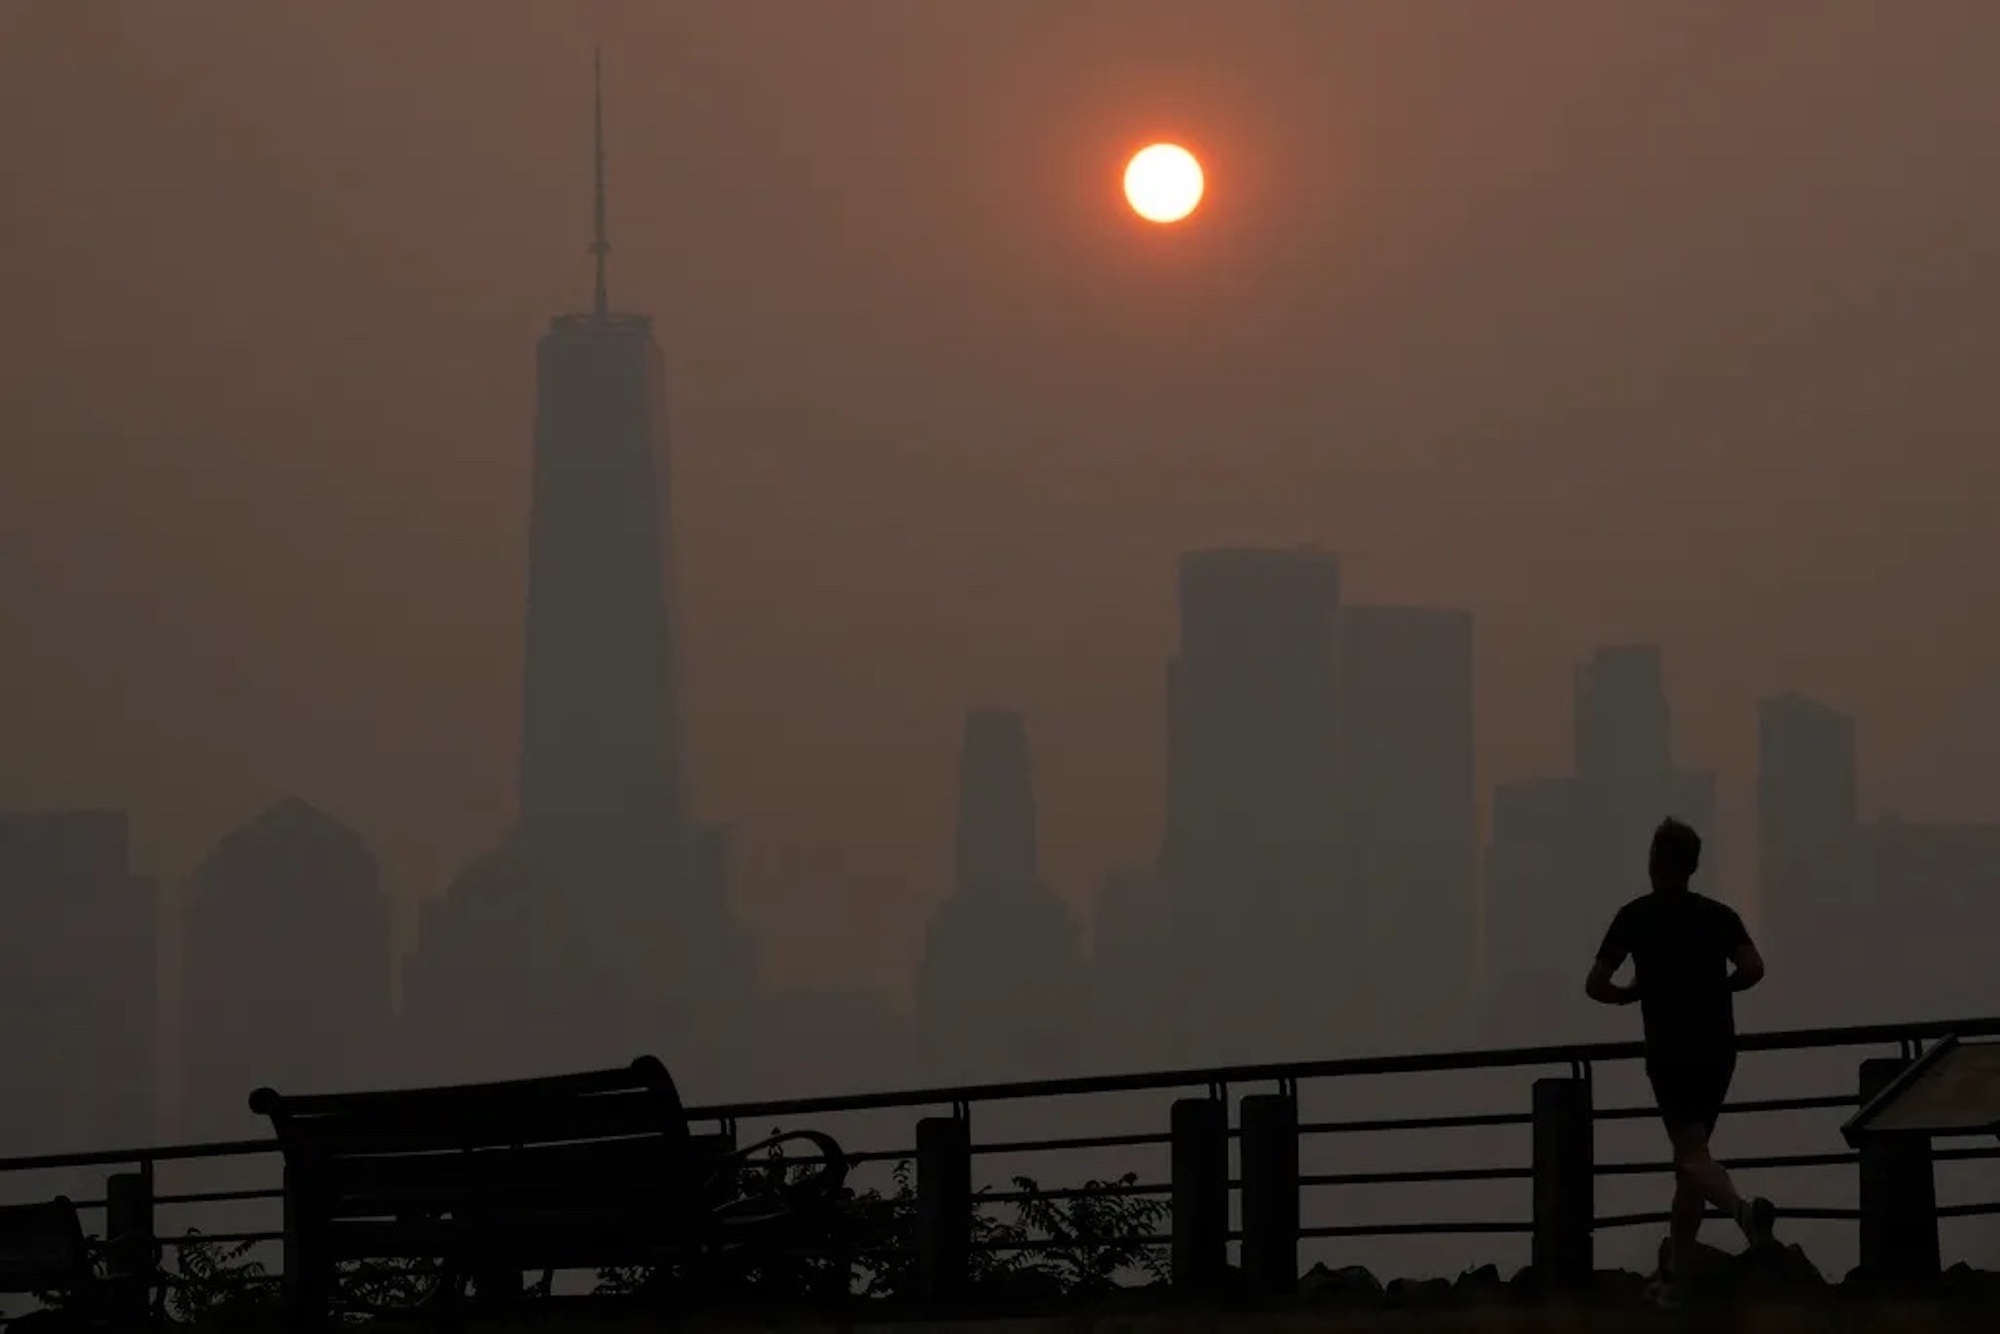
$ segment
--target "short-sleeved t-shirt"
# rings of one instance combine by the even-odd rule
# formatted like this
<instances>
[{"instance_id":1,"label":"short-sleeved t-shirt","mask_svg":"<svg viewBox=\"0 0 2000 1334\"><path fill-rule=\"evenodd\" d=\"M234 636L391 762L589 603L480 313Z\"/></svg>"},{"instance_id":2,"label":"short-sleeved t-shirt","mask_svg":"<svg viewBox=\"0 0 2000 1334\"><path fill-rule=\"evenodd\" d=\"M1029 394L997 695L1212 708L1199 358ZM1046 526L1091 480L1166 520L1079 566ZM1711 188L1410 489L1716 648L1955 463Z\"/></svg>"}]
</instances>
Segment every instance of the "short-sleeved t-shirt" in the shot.
<instances>
[{"instance_id":1,"label":"short-sleeved t-shirt","mask_svg":"<svg viewBox=\"0 0 2000 1334\"><path fill-rule=\"evenodd\" d=\"M1645 1039L1650 1052L1697 1056L1734 1051L1735 1028L1729 976L1732 957L1750 939L1740 916L1729 906L1688 889L1652 892L1628 902L1616 913L1597 954L1599 962L1615 970L1628 956L1634 961Z\"/></svg>"}]
</instances>

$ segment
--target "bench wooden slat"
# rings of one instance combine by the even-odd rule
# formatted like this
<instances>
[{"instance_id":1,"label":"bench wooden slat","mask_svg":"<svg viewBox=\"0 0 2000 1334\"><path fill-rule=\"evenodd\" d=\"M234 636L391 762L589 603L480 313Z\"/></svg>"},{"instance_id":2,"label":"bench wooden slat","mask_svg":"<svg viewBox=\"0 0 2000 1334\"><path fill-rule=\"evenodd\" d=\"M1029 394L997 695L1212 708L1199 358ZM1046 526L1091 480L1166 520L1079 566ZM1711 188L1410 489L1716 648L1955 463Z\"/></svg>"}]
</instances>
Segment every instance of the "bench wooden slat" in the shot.
<instances>
[{"instance_id":1,"label":"bench wooden slat","mask_svg":"<svg viewBox=\"0 0 2000 1334\"><path fill-rule=\"evenodd\" d=\"M732 1146L723 1136L695 1136L684 1149L658 1136L418 1154L358 1155L329 1159L311 1168L310 1185L330 1217L369 1217L442 1210L474 1200L484 1209L563 1203L617 1207L628 1198L659 1208L676 1196L711 1196L728 1191L732 1183L716 1177Z\"/></svg>"},{"instance_id":2,"label":"bench wooden slat","mask_svg":"<svg viewBox=\"0 0 2000 1334\"><path fill-rule=\"evenodd\" d=\"M686 1123L678 1102L651 1088L639 1088L577 1096L563 1096L537 1090L515 1102L460 1096L455 1089L444 1096L411 1098L401 1092L357 1098L351 1107L326 1106L303 1112L284 1102L279 1135L321 1154L418 1152L479 1147L503 1147L517 1143L589 1139L667 1133L674 1122Z\"/></svg>"},{"instance_id":3,"label":"bench wooden slat","mask_svg":"<svg viewBox=\"0 0 2000 1334\"><path fill-rule=\"evenodd\" d=\"M625 1066L594 1071L493 1082L351 1092L282 1095L282 1102L289 1113L298 1117L329 1114L349 1115L384 1106L447 1104L469 1111L487 1103L503 1105L544 1099L557 1101L603 1093L618 1093L646 1087L666 1077L665 1066L653 1057L642 1057ZM256 1094L252 1095L253 1110L263 1114Z\"/></svg>"}]
</instances>

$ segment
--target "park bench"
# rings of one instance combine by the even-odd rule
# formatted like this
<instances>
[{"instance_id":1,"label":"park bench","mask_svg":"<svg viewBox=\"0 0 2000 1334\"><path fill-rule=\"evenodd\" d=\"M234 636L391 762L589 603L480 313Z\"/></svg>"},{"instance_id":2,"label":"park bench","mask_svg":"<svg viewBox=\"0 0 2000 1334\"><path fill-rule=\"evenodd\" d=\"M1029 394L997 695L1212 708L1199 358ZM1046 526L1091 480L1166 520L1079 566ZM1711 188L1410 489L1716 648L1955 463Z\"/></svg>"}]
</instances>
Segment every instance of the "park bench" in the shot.
<instances>
[{"instance_id":1,"label":"park bench","mask_svg":"<svg viewBox=\"0 0 2000 1334\"><path fill-rule=\"evenodd\" d=\"M662 1266L696 1274L727 1252L796 1244L833 1220L844 1194L847 1161L836 1141L816 1131L790 1131L739 1149L730 1135L695 1135L668 1070L655 1058L643 1057L620 1069L501 1083L344 1094L289 1096L262 1087L249 1098L252 1112L269 1117L284 1160L284 1289L289 1313L299 1321L319 1321L336 1305L335 1273L342 1261L435 1261L439 1280L430 1300L454 1304L468 1279L481 1299L520 1297L525 1271ZM811 1170L791 1173L777 1190L745 1195L751 1156L794 1141L812 1145Z\"/></svg>"},{"instance_id":2,"label":"park bench","mask_svg":"<svg viewBox=\"0 0 2000 1334\"><path fill-rule=\"evenodd\" d=\"M57 1329L88 1327L106 1322L111 1311L92 1249L83 1231L75 1204L65 1195L41 1202L0 1206L0 1294L59 1297L62 1305L14 1320L9 1330Z\"/></svg>"}]
</instances>

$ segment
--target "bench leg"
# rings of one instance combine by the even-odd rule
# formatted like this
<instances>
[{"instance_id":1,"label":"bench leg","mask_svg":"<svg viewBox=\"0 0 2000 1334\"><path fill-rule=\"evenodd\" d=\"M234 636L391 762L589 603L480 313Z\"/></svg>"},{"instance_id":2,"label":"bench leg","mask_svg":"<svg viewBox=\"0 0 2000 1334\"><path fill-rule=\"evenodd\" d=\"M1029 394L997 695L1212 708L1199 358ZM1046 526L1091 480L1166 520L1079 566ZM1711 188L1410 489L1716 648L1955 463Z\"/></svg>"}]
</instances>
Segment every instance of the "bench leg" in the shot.
<instances>
[{"instance_id":1,"label":"bench leg","mask_svg":"<svg viewBox=\"0 0 2000 1334\"><path fill-rule=\"evenodd\" d=\"M317 1327L329 1319L335 1279L335 1267L320 1242L319 1229L313 1218L314 1211L289 1166L285 1172L283 1204L283 1265L282 1286L284 1302L291 1324L300 1327Z\"/></svg>"}]
</instances>

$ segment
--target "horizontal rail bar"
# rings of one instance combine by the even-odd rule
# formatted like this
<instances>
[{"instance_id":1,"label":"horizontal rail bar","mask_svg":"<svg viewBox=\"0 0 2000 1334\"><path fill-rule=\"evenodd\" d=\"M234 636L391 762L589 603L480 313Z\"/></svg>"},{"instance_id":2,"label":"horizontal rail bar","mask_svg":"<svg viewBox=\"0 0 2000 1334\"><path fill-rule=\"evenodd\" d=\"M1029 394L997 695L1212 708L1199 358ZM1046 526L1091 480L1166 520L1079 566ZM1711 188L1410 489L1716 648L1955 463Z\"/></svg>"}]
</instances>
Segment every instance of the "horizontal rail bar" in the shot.
<instances>
[{"instance_id":1,"label":"horizontal rail bar","mask_svg":"<svg viewBox=\"0 0 2000 1334\"><path fill-rule=\"evenodd\" d=\"M1789 1207L1780 1210L1779 1223L1795 1220L1816 1221L1856 1221L1859 1217L1859 1209L1849 1208ZM1665 1211L1598 1216L1593 1221L1594 1230L1604 1230L1664 1224L1671 1221L1671 1214ZM1728 1220L1730 1216L1711 1208L1704 1215L1705 1220Z\"/></svg>"},{"instance_id":2,"label":"horizontal rail bar","mask_svg":"<svg viewBox=\"0 0 2000 1334\"><path fill-rule=\"evenodd\" d=\"M282 1231L263 1231L259 1232L192 1232L178 1236L161 1236L156 1239L159 1245L179 1247L215 1244L232 1245L283 1241Z\"/></svg>"},{"instance_id":3,"label":"horizontal rail bar","mask_svg":"<svg viewBox=\"0 0 2000 1334\"><path fill-rule=\"evenodd\" d=\"M2000 1215L2000 1201L1955 1205L1939 1207L1936 1212L1939 1218L1958 1218Z\"/></svg>"},{"instance_id":4,"label":"horizontal rail bar","mask_svg":"<svg viewBox=\"0 0 2000 1334\"><path fill-rule=\"evenodd\" d=\"M1301 1238L1363 1238L1397 1236L1440 1235L1523 1234L1533 1231L1531 1222L1461 1220L1426 1223L1419 1223L1301 1227L1298 1234Z\"/></svg>"},{"instance_id":5,"label":"horizontal rail bar","mask_svg":"<svg viewBox=\"0 0 2000 1334\"><path fill-rule=\"evenodd\" d=\"M0 1172L42 1170L76 1167L112 1166L247 1156L278 1152L279 1144L273 1138L130 1148L50 1155L0 1158Z\"/></svg>"},{"instance_id":6,"label":"horizontal rail bar","mask_svg":"<svg viewBox=\"0 0 2000 1334\"><path fill-rule=\"evenodd\" d=\"M1010 1153L1052 1152L1107 1148L1163 1146L1171 1142L1171 1134L1163 1133L1135 1134L1077 1137L1042 1140L999 1141L973 1144L969 1151L975 1155L994 1155Z\"/></svg>"},{"instance_id":7,"label":"horizontal rail bar","mask_svg":"<svg viewBox=\"0 0 2000 1334\"><path fill-rule=\"evenodd\" d=\"M1146 1196L1168 1197L1172 1190L1171 1182L1152 1183L1099 1183L1087 1186L982 1193L975 1196L974 1204L1017 1204L1034 1200L1059 1200Z\"/></svg>"},{"instance_id":8,"label":"horizontal rail bar","mask_svg":"<svg viewBox=\"0 0 2000 1334\"><path fill-rule=\"evenodd\" d=\"M1056 1249L1067 1244L1053 1239L1042 1239L991 1243L974 1248L983 1253L993 1254L1014 1253L1031 1253ZM1131 1236L1094 1239L1092 1244L1104 1248L1139 1248L1163 1247L1171 1244L1171 1236L1142 1234Z\"/></svg>"},{"instance_id":9,"label":"horizontal rail bar","mask_svg":"<svg viewBox=\"0 0 2000 1334\"><path fill-rule=\"evenodd\" d=\"M1723 1163L1729 1169L1782 1170L1851 1165L1859 1162L1859 1155L1851 1150L1825 1153L1729 1157ZM1594 1171L1599 1176L1651 1175L1671 1171L1674 1165L1668 1160L1624 1161L1596 1164Z\"/></svg>"},{"instance_id":10,"label":"horizontal rail bar","mask_svg":"<svg viewBox=\"0 0 2000 1334\"><path fill-rule=\"evenodd\" d=\"M703 1119L808 1114L1163 1090L1399 1074L1445 1073L1552 1065L1576 1065L1638 1060L1645 1054L1642 1041L1626 1041L1211 1067L1030 1081L934 1087L851 1096L818 1097L725 1104L690 1109L689 1116ZM1738 1036L1737 1052L1791 1051L1934 1041L1951 1035L1966 1038L2000 1035L2000 1016L1959 1020L1788 1030Z\"/></svg>"},{"instance_id":11,"label":"horizontal rail bar","mask_svg":"<svg viewBox=\"0 0 2000 1334\"><path fill-rule=\"evenodd\" d=\"M183 1205L209 1203L232 1203L283 1199L284 1191L278 1187L247 1190L211 1191L159 1194L154 1197L155 1205Z\"/></svg>"},{"instance_id":12,"label":"horizontal rail bar","mask_svg":"<svg viewBox=\"0 0 2000 1334\"><path fill-rule=\"evenodd\" d=\"M1753 1114L1817 1110L1837 1110L1859 1106L1859 1098L1852 1094L1834 1094L1816 1097L1765 1099L1725 1103L1721 1110L1723 1114Z\"/></svg>"},{"instance_id":13,"label":"horizontal rail bar","mask_svg":"<svg viewBox=\"0 0 2000 1334\"><path fill-rule=\"evenodd\" d=\"M1299 1134L1343 1134L1531 1125L1532 1117L1529 1113L1484 1113L1425 1117L1312 1122L1299 1125Z\"/></svg>"},{"instance_id":14,"label":"horizontal rail bar","mask_svg":"<svg viewBox=\"0 0 2000 1334\"><path fill-rule=\"evenodd\" d=\"M1642 1059L1643 1043L1627 1041L1424 1053L1410 1055L1180 1069L1119 1075L922 1088L878 1093L715 1104L688 1109L689 1119L733 1121L760 1117L829 1114L873 1110L1268 1083L1283 1084L1304 1080L1599 1064ZM1739 1036L1738 1053L1798 1051L1936 1041L1947 1036L1974 1038L2000 1036L2000 1016L1954 1020L1777 1031ZM266 1138L0 1159L0 1172L176 1161L278 1152L276 1139ZM1526 1124L1527 1116L1507 1114L1506 1119L1425 1118L1399 1122L1321 1123L1321 1132L1447 1128L1454 1125Z\"/></svg>"},{"instance_id":15,"label":"horizontal rail bar","mask_svg":"<svg viewBox=\"0 0 2000 1334\"><path fill-rule=\"evenodd\" d=\"M1477 1168L1428 1169L1335 1174L1300 1175L1300 1187L1387 1185L1509 1180L1526 1180L1532 1178L1532 1169L1527 1167L1483 1167Z\"/></svg>"}]
</instances>

